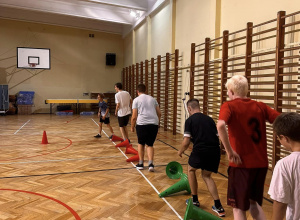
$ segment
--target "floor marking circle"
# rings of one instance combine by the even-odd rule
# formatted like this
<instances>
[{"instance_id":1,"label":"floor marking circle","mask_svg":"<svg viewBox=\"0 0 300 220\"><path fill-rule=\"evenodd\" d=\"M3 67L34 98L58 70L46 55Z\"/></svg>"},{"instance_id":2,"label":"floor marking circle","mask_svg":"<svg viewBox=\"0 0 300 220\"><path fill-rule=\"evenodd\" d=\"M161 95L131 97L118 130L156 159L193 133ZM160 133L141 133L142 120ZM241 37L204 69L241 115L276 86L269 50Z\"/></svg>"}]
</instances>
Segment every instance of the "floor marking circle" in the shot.
<instances>
[{"instance_id":1,"label":"floor marking circle","mask_svg":"<svg viewBox=\"0 0 300 220\"><path fill-rule=\"evenodd\" d=\"M56 199L49 196L44 195L42 194L29 191L22 190L10 189L0 189L0 190L7 191L11 191L20 192L36 195L52 200L68 209L73 216L74 216L76 220L81 220L81 218L79 216L71 207L64 203Z\"/></svg>"}]
</instances>

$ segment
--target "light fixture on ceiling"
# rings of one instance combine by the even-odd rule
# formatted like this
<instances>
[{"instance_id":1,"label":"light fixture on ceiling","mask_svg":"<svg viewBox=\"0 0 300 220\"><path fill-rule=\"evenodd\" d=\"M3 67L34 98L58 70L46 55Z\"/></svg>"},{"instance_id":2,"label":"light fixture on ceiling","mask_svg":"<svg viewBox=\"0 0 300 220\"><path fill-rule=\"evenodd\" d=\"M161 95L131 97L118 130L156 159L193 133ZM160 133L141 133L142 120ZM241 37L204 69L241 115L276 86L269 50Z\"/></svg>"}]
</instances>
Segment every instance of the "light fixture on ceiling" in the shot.
<instances>
[{"instance_id":1,"label":"light fixture on ceiling","mask_svg":"<svg viewBox=\"0 0 300 220\"><path fill-rule=\"evenodd\" d=\"M137 19L140 18L140 11L132 9L130 9L130 15L135 18Z\"/></svg>"}]
</instances>

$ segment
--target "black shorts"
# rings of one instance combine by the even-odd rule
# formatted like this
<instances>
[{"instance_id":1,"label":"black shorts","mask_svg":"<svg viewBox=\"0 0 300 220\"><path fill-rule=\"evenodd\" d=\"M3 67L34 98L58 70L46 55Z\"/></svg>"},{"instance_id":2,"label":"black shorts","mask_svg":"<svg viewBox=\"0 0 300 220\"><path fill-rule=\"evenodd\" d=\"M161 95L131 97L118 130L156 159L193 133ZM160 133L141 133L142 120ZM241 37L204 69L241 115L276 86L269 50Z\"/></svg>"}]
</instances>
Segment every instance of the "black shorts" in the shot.
<instances>
[{"instance_id":1,"label":"black shorts","mask_svg":"<svg viewBox=\"0 0 300 220\"><path fill-rule=\"evenodd\" d=\"M136 125L136 131L138 139L138 144L145 145L145 144L150 147L152 147L156 139L156 138L158 131L158 125L150 124L148 125Z\"/></svg>"},{"instance_id":2,"label":"black shorts","mask_svg":"<svg viewBox=\"0 0 300 220\"><path fill-rule=\"evenodd\" d=\"M204 152L198 152L192 151L189 158L188 163L191 167L198 169L200 169L210 171L216 173L218 172L218 169L220 161L220 149L219 147L217 148L212 148L211 150Z\"/></svg>"},{"instance_id":3,"label":"black shorts","mask_svg":"<svg viewBox=\"0 0 300 220\"><path fill-rule=\"evenodd\" d=\"M130 115L125 115L127 116L119 117L118 118L119 127L124 127L128 125Z\"/></svg>"},{"instance_id":4,"label":"black shorts","mask_svg":"<svg viewBox=\"0 0 300 220\"><path fill-rule=\"evenodd\" d=\"M110 118L108 117L103 120L101 115L100 118L100 123L103 123L104 121L104 124L110 124Z\"/></svg>"},{"instance_id":5,"label":"black shorts","mask_svg":"<svg viewBox=\"0 0 300 220\"><path fill-rule=\"evenodd\" d=\"M260 206L262 205L265 180L268 168L250 168L228 167L228 185L227 200L227 204L235 208L241 209L241 210L245 211L249 210L250 206L250 199L257 202Z\"/></svg>"}]
</instances>

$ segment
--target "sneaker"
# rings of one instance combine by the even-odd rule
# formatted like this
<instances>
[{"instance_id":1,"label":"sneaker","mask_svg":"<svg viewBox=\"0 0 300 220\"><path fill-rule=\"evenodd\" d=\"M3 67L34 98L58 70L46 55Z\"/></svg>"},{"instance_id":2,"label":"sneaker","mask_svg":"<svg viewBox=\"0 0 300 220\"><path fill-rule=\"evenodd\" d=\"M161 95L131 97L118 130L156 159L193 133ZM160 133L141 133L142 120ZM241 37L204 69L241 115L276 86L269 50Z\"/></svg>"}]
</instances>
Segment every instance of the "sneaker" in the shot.
<instances>
[{"instance_id":1,"label":"sneaker","mask_svg":"<svg viewBox=\"0 0 300 220\"><path fill-rule=\"evenodd\" d=\"M142 164L137 164L136 167L137 169L142 170L144 169L144 165Z\"/></svg>"},{"instance_id":2,"label":"sneaker","mask_svg":"<svg viewBox=\"0 0 300 220\"><path fill-rule=\"evenodd\" d=\"M225 211L222 206L219 208L218 209L214 206L212 206L212 210L217 213L220 217L225 217Z\"/></svg>"},{"instance_id":3,"label":"sneaker","mask_svg":"<svg viewBox=\"0 0 300 220\"><path fill-rule=\"evenodd\" d=\"M101 135L99 134L98 133L97 135L93 137L97 138L101 138Z\"/></svg>"},{"instance_id":4,"label":"sneaker","mask_svg":"<svg viewBox=\"0 0 300 220\"><path fill-rule=\"evenodd\" d=\"M151 163L149 166L149 170L150 172L154 172L154 165Z\"/></svg>"},{"instance_id":5,"label":"sneaker","mask_svg":"<svg viewBox=\"0 0 300 220\"><path fill-rule=\"evenodd\" d=\"M199 201L195 201L197 202L193 202L193 206L194 205L198 207L200 207L200 205ZM188 205L189 199L186 200L186 205Z\"/></svg>"},{"instance_id":6,"label":"sneaker","mask_svg":"<svg viewBox=\"0 0 300 220\"><path fill-rule=\"evenodd\" d=\"M112 135L108 138L111 139L112 139L113 135Z\"/></svg>"}]
</instances>

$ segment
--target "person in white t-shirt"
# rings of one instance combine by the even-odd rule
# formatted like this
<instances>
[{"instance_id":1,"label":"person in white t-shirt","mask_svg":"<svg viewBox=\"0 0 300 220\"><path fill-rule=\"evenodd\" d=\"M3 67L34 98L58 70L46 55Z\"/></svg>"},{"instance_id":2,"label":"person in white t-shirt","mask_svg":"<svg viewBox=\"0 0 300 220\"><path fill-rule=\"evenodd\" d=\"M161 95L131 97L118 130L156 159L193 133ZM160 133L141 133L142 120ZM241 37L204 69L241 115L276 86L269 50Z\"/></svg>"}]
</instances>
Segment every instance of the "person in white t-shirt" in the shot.
<instances>
[{"instance_id":1,"label":"person in white t-shirt","mask_svg":"<svg viewBox=\"0 0 300 220\"><path fill-rule=\"evenodd\" d=\"M270 186L268 193L274 201L273 206L273 213L272 220L283 220L285 216L287 220L300 220L300 114L293 112L289 113L283 113L277 117L273 124L274 133L275 132L280 143L287 149L293 151L290 155L278 161L274 169Z\"/></svg>"},{"instance_id":2,"label":"person in white t-shirt","mask_svg":"<svg viewBox=\"0 0 300 220\"><path fill-rule=\"evenodd\" d=\"M122 90L122 84L120 83L116 83L115 85L115 89L117 93L115 95L115 101L116 105L115 114L118 118L118 121L121 133L124 140L124 142L127 138L130 143L130 141L128 138L128 132L127 127L131 113L131 109L132 101L130 94L126 91Z\"/></svg>"},{"instance_id":3,"label":"person in white t-shirt","mask_svg":"<svg viewBox=\"0 0 300 220\"><path fill-rule=\"evenodd\" d=\"M136 125L136 131L138 139L138 146L139 162L136 166L137 169L144 169L144 154L145 144L147 147L148 161L148 165L149 171L153 172L154 170L153 160L154 156L154 150L153 145L155 141L158 131L158 126L161 115L161 112L158 105L157 101L151 96L145 94L146 90L146 86L143 84L139 84L137 87L137 92L138 96L134 99L132 107L131 130L133 133Z\"/></svg>"}]
</instances>

